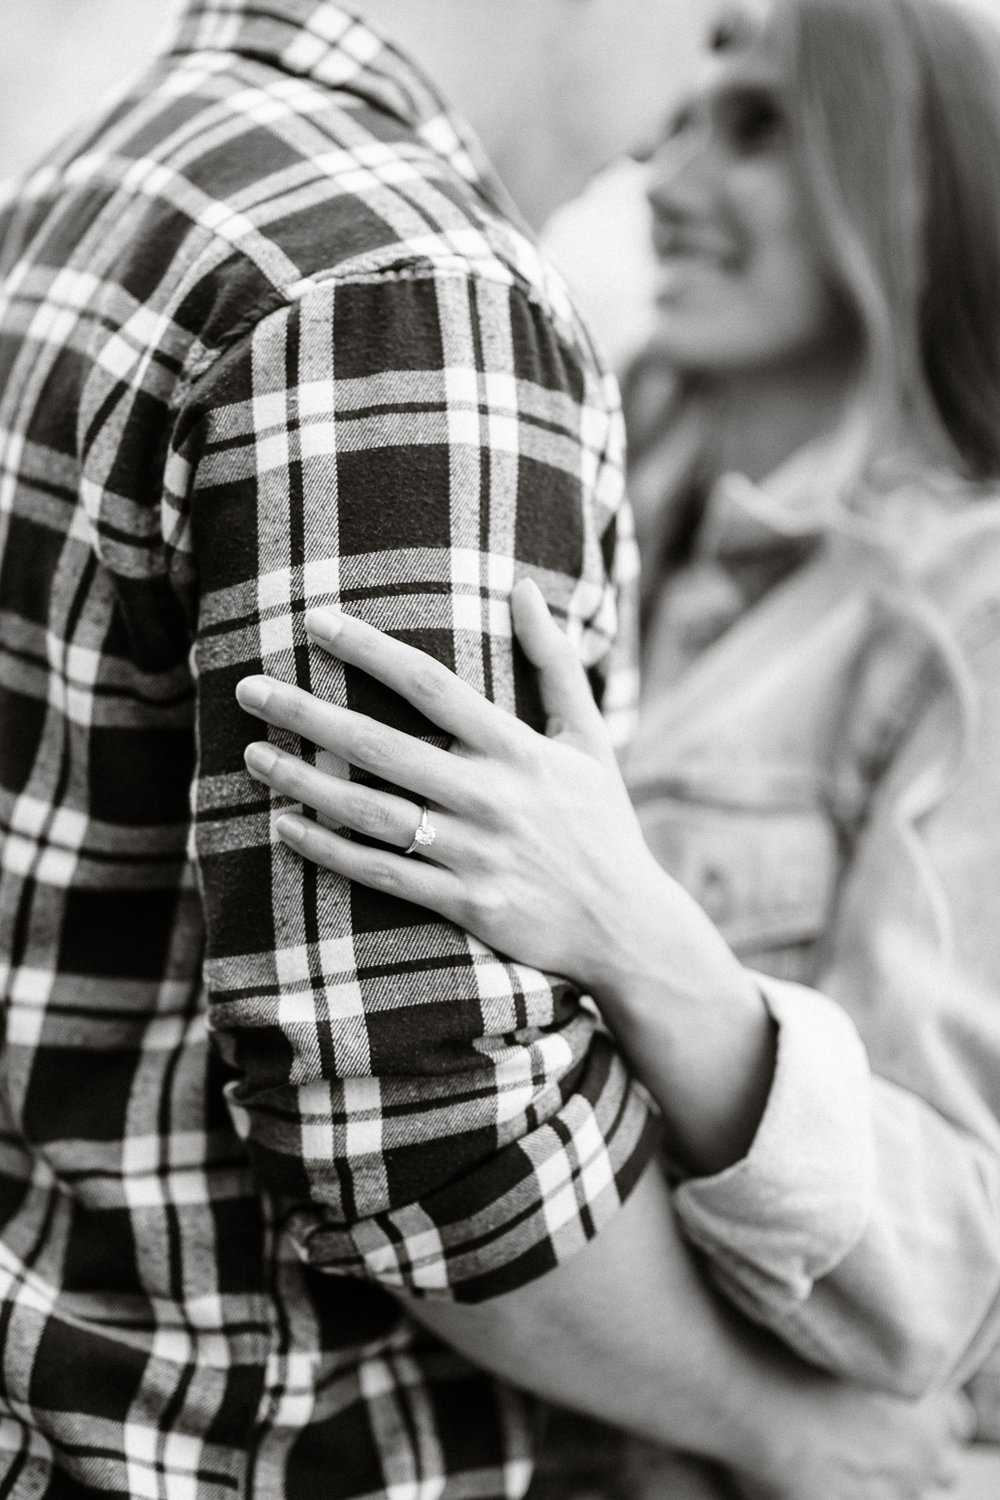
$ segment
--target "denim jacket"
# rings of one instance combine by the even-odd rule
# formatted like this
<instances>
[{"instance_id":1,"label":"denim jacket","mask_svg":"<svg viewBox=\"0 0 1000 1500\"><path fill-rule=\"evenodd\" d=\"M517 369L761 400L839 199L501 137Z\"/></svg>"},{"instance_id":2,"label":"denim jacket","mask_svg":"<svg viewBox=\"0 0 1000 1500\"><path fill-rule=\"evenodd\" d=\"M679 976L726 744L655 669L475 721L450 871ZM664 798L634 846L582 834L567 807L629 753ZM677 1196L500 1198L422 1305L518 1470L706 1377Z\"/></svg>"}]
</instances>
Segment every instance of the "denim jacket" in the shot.
<instances>
[{"instance_id":1,"label":"denim jacket","mask_svg":"<svg viewBox=\"0 0 1000 1500\"><path fill-rule=\"evenodd\" d=\"M798 515L741 479L729 478L714 494L697 557L664 588L650 646L643 713L625 771L648 841L666 868L697 897L759 980L779 1027L778 1062L767 1107L748 1157L718 1176L679 1182L674 1196L681 1221L728 1296L809 1360L849 1377L908 1393L971 1380L983 1436L1000 1436L1000 1361L988 1358L1000 1339L1000 501L913 484L847 516ZM731 557L779 564L783 551L794 560L784 577L748 606Z\"/></svg>"}]
</instances>

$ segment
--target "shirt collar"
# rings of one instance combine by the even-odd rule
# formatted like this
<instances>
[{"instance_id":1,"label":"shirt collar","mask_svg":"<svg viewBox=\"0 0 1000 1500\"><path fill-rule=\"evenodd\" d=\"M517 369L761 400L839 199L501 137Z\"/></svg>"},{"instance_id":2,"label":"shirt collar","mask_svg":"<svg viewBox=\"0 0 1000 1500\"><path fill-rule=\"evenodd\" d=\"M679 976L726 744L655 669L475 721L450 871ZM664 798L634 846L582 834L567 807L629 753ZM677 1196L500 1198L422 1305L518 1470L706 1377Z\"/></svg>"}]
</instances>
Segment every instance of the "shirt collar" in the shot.
<instances>
[{"instance_id":1,"label":"shirt collar","mask_svg":"<svg viewBox=\"0 0 1000 1500\"><path fill-rule=\"evenodd\" d=\"M355 14L330 0L187 0L167 44L170 54L224 53L256 58L294 76L311 79L322 86L351 94L396 117L496 210L523 228L522 220L470 127L446 105L436 88L418 66Z\"/></svg>"}]
</instances>

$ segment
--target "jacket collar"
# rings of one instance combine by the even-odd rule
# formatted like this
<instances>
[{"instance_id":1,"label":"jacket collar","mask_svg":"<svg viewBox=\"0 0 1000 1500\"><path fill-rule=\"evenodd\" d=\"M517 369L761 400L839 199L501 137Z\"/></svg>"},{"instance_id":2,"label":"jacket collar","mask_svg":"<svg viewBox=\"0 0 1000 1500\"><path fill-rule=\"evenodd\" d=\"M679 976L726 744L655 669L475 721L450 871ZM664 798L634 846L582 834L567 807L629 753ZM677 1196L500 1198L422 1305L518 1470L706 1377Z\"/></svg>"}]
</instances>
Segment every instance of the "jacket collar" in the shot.
<instances>
[{"instance_id":1,"label":"jacket collar","mask_svg":"<svg viewBox=\"0 0 1000 1500\"><path fill-rule=\"evenodd\" d=\"M420 68L361 19L332 0L187 0L167 47L171 55L218 53L254 58L296 77L309 79L326 88L351 95L396 118L498 211L522 227L519 213L497 177L472 129L449 108Z\"/></svg>"}]
</instances>

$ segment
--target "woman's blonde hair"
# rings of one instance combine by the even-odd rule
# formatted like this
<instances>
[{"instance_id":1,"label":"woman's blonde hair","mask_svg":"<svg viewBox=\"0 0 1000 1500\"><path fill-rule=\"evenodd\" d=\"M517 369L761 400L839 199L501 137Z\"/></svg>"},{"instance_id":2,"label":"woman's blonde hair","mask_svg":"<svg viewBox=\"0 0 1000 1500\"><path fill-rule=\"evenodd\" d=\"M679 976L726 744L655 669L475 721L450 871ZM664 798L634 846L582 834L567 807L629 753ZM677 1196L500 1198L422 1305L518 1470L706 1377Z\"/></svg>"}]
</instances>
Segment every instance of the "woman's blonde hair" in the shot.
<instances>
[{"instance_id":1,"label":"woman's blonde hair","mask_svg":"<svg viewBox=\"0 0 1000 1500\"><path fill-rule=\"evenodd\" d=\"M862 331L867 372L859 405L873 452L906 414L909 428L935 425L969 478L1000 478L1000 27L959 0L777 0L764 22L764 42L779 53L788 82L784 99L805 192L839 286ZM742 26L722 27L717 46L740 45Z\"/></svg>"}]
</instances>

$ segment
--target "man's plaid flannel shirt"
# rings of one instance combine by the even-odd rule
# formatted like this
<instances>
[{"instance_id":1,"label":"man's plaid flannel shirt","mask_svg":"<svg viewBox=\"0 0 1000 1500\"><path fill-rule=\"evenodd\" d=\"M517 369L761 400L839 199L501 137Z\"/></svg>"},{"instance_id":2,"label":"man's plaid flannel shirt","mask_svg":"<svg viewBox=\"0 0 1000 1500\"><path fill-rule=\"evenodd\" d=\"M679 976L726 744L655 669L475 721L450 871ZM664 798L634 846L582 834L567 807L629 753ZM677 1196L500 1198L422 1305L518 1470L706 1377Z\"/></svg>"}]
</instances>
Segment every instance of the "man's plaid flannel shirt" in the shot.
<instances>
[{"instance_id":1,"label":"man's plaid flannel shirt","mask_svg":"<svg viewBox=\"0 0 1000 1500\"><path fill-rule=\"evenodd\" d=\"M512 1290L572 1255L616 1210L654 1148L649 1106L605 1033L567 985L505 962L448 925L299 863L272 835L275 808L243 771L242 748L259 732L233 701L240 677L265 670L426 733L400 702L306 647L305 607L335 601L433 652L502 705L538 722L530 675L513 657L507 599L516 576L535 575L606 688L619 587L632 562L623 506L618 401L560 287L509 217L471 142L408 63L328 0L198 0L185 14L174 46L126 97L39 168L3 207L0 274L0 815L3 827L0 965L6 1024L0 1092L0 1496L256 1497L484 1497L521 1494L530 1476L530 1421L522 1401L413 1328L384 1288L473 1300Z\"/></svg>"}]
</instances>

